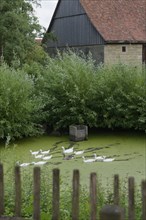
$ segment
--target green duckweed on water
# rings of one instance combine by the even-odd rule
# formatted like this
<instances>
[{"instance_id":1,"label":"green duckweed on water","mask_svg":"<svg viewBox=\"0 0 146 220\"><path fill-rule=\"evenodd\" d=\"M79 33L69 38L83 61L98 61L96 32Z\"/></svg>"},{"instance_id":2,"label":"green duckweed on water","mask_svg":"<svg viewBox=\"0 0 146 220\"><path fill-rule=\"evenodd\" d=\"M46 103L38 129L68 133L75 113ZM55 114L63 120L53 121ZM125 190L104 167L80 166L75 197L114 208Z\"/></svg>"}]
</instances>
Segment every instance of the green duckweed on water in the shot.
<instances>
[{"instance_id":1,"label":"green duckweed on water","mask_svg":"<svg viewBox=\"0 0 146 220\"><path fill-rule=\"evenodd\" d=\"M88 186L89 182L90 172L96 172L99 181L105 186L113 180L113 174L119 174L121 180L125 180L131 176L135 177L135 182L139 185L142 180L146 178L146 138L144 133L134 132L95 132L93 133L89 133L89 137L87 141L75 142L69 142L69 135L63 136L50 136L46 135L38 137L29 138L17 141L5 148L3 143L0 146L0 161L4 166L4 173L9 174L12 172L17 161L21 163L30 162L34 162L42 160L40 159L36 159L31 155L30 150L35 151L40 150L38 149L46 150L50 149L50 153L53 157L48 161L49 162L41 167L42 172L46 172L50 180L52 177L52 169L56 168L60 168L60 174L62 183L67 184L71 186L72 174L74 169L80 169L80 180L82 185ZM70 160L63 160L62 147L63 146L66 148L73 146L75 151L81 150L85 150L84 153L85 158L93 158L93 154L102 155L108 156L116 159L112 162L104 162L84 163L81 155L76 156ZM32 175L34 165L26 167L21 167L21 172L23 177L23 174Z\"/></svg>"}]
</instances>

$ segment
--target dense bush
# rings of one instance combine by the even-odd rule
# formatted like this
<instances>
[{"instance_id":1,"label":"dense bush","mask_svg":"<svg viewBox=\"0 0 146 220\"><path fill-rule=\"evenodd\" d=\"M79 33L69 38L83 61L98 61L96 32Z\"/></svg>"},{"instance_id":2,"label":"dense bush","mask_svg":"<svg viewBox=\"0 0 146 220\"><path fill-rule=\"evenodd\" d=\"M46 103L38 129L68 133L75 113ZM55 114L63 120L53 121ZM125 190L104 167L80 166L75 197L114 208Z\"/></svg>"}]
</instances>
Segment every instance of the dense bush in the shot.
<instances>
[{"instance_id":1,"label":"dense bush","mask_svg":"<svg viewBox=\"0 0 146 220\"><path fill-rule=\"evenodd\" d=\"M95 79L96 70L93 62L90 58L86 59L78 56L74 53L70 52L68 53L63 53L63 55L58 54L58 58L54 59L50 59L44 75L44 85L43 89L44 89L43 93L46 94L45 101L46 105L45 109L46 113L46 121L52 126L56 129L63 128L67 128L71 124L81 124L85 123L92 127L96 125L96 121L97 113L89 106L93 103L91 101L95 93L94 81Z\"/></svg>"},{"instance_id":2,"label":"dense bush","mask_svg":"<svg viewBox=\"0 0 146 220\"><path fill-rule=\"evenodd\" d=\"M86 124L90 127L107 128L137 129L142 130L146 130L146 87L145 83L146 79L145 71L140 68L129 67L123 65L119 65L108 67L105 66L95 67L93 60L90 57L86 58L71 52L59 54L57 58L50 59L43 75L44 77L44 87L43 85L44 102L46 105L44 110L46 114L46 122L55 129L67 128L71 124Z\"/></svg>"},{"instance_id":3,"label":"dense bush","mask_svg":"<svg viewBox=\"0 0 146 220\"><path fill-rule=\"evenodd\" d=\"M127 129L132 128L142 130L146 130L146 83L146 73L140 69L135 68L121 65L109 67L103 67L98 69L96 79L96 98L94 101L94 108L97 113L98 111L98 127L119 128Z\"/></svg>"},{"instance_id":4,"label":"dense bush","mask_svg":"<svg viewBox=\"0 0 146 220\"><path fill-rule=\"evenodd\" d=\"M15 60L12 67L10 68L4 64L0 66L0 138L7 138L7 141L13 137L31 136L40 132L40 125L46 125L55 130L60 130L67 129L70 124L86 124L90 127L117 129L115 128L130 129L135 129L145 131L146 129L146 69L130 67L122 65L111 66L102 66L96 67L93 60L90 56L86 58L81 54L77 54L69 51L61 54L54 58L46 57L44 63L40 63L35 61L24 65L20 70L19 62Z\"/></svg>"},{"instance_id":5,"label":"dense bush","mask_svg":"<svg viewBox=\"0 0 146 220\"><path fill-rule=\"evenodd\" d=\"M40 114L42 106L40 98L35 96L35 88L33 80L26 74L21 70L16 70L7 66L4 64L0 66L0 138L7 138L8 142L11 138L18 137L34 135L40 132L39 123L41 119Z\"/></svg>"}]
</instances>

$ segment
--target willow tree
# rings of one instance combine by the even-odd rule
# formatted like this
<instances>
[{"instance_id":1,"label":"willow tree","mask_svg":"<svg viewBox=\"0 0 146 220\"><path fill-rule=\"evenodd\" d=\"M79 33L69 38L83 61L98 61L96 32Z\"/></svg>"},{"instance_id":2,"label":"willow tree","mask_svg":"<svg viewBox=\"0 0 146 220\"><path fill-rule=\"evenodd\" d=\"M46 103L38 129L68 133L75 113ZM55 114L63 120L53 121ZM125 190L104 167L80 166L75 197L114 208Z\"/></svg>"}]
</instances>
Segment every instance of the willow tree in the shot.
<instances>
[{"instance_id":1,"label":"willow tree","mask_svg":"<svg viewBox=\"0 0 146 220\"><path fill-rule=\"evenodd\" d=\"M12 0L14 1L6 0L1 0L0 7L0 55L1 59L4 59L9 65L16 56L22 64L24 62L27 60L27 56L34 46L35 42L34 40L38 33L40 32L41 28L36 17L35 18L34 11L32 6L32 2L38 4L38 0L31 0L27 1L23 0Z\"/></svg>"}]
</instances>

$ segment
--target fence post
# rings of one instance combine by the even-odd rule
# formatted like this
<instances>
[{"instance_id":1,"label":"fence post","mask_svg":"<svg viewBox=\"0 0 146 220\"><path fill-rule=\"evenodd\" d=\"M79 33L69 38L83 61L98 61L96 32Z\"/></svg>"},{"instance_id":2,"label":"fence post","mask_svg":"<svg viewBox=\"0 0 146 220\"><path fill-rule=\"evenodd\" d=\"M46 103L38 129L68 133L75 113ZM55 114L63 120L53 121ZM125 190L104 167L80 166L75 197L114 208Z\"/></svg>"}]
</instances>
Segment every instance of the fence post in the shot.
<instances>
[{"instance_id":1,"label":"fence post","mask_svg":"<svg viewBox=\"0 0 146 220\"><path fill-rule=\"evenodd\" d=\"M128 180L128 193L129 191L128 196L128 200L129 198L128 204L129 202L128 211L128 215L129 219L127 220L135 220L135 208L134 193L134 178L132 177L131 176Z\"/></svg>"},{"instance_id":2,"label":"fence post","mask_svg":"<svg viewBox=\"0 0 146 220\"><path fill-rule=\"evenodd\" d=\"M72 220L78 220L79 218L79 170L74 170L73 173L73 187L72 202Z\"/></svg>"},{"instance_id":3,"label":"fence post","mask_svg":"<svg viewBox=\"0 0 146 220\"><path fill-rule=\"evenodd\" d=\"M17 166L15 168L15 216L20 217L21 215L21 181L20 172L20 168L21 167Z\"/></svg>"},{"instance_id":4,"label":"fence post","mask_svg":"<svg viewBox=\"0 0 146 220\"><path fill-rule=\"evenodd\" d=\"M33 220L40 220L40 167L34 167L34 196L33 194L34 198L34 201L33 206L34 204L33 209L34 207L33 214Z\"/></svg>"},{"instance_id":5,"label":"fence post","mask_svg":"<svg viewBox=\"0 0 146 220\"><path fill-rule=\"evenodd\" d=\"M119 175L114 175L114 205L119 205Z\"/></svg>"},{"instance_id":6,"label":"fence post","mask_svg":"<svg viewBox=\"0 0 146 220\"><path fill-rule=\"evenodd\" d=\"M100 220L125 220L124 211L125 210L120 207L116 205L106 205L101 209L100 214Z\"/></svg>"},{"instance_id":7,"label":"fence post","mask_svg":"<svg viewBox=\"0 0 146 220\"><path fill-rule=\"evenodd\" d=\"M59 169L53 169L53 193L52 204L53 208L52 212L53 210L52 216L52 220L58 220L59 218L59 206L60 192L59 179L60 173Z\"/></svg>"},{"instance_id":8,"label":"fence post","mask_svg":"<svg viewBox=\"0 0 146 220\"><path fill-rule=\"evenodd\" d=\"M90 197L91 211L91 215L90 213L91 218L89 219L93 220L97 220L97 215L96 217L97 213L97 193L96 178L96 173L91 173L90 178Z\"/></svg>"},{"instance_id":9,"label":"fence post","mask_svg":"<svg viewBox=\"0 0 146 220\"><path fill-rule=\"evenodd\" d=\"M0 162L0 216L4 214L4 177L3 170L3 166Z\"/></svg>"},{"instance_id":10,"label":"fence post","mask_svg":"<svg viewBox=\"0 0 146 220\"><path fill-rule=\"evenodd\" d=\"M142 220L145 220L146 218L146 180L142 181Z\"/></svg>"}]
</instances>

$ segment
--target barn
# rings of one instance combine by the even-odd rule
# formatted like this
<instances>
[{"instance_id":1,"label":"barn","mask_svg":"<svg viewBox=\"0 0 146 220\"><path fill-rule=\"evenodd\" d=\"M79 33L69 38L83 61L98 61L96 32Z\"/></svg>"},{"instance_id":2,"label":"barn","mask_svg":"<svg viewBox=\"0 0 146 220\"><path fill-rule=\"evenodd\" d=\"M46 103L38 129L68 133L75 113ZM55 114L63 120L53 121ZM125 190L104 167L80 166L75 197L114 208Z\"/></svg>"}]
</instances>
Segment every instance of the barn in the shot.
<instances>
[{"instance_id":1,"label":"barn","mask_svg":"<svg viewBox=\"0 0 146 220\"><path fill-rule=\"evenodd\" d=\"M44 41L45 46L48 53L52 55L56 54L56 49L63 50L69 47L78 50L82 50L86 54L91 53L94 60L96 60L96 63L113 64L121 63L126 64L135 65L135 66L139 65L146 64L146 0L59 0L57 5L53 16L47 31L48 34L52 33L55 40L48 39Z\"/></svg>"}]
</instances>

